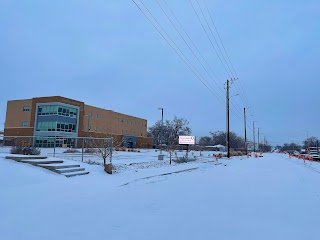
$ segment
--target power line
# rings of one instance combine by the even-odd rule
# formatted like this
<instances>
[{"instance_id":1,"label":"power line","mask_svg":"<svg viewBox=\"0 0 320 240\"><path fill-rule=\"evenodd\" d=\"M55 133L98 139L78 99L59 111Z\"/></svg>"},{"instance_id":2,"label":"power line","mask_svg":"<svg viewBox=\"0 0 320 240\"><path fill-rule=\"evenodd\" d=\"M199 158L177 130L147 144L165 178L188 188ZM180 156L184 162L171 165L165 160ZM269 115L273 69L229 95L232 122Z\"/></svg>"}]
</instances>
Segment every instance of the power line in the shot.
<instances>
[{"instance_id":1,"label":"power line","mask_svg":"<svg viewBox=\"0 0 320 240\"><path fill-rule=\"evenodd\" d=\"M226 60L224 54L223 54L219 45L213 33L211 28L203 11L200 5L198 0L196 0L197 3L199 8L206 23L215 42L217 46L219 51L221 54L224 61L224 62L222 61L223 66L225 62L225 65L226 63L227 68L225 68L228 73L228 69L229 71L230 77L234 79L235 78L237 78L233 74L229 66L229 65ZM219 58L220 60L220 57Z\"/></svg>"},{"instance_id":2,"label":"power line","mask_svg":"<svg viewBox=\"0 0 320 240\"><path fill-rule=\"evenodd\" d=\"M211 45L214 50L214 51L218 57L219 60L222 64L224 68L227 73L228 74L229 74L227 69L220 56L210 37L201 20L192 2L190 1L192 0L189 0L190 3L193 10L197 17L197 18L201 25L207 37L208 38ZM231 77L232 79L232 76Z\"/></svg>"},{"instance_id":3,"label":"power line","mask_svg":"<svg viewBox=\"0 0 320 240\"><path fill-rule=\"evenodd\" d=\"M220 35L215 23L213 19L212 15L209 10L208 6L205 0L203 0L204 4L209 16L216 33L217 33L218 38L226 56L232 69L235 76L238 81L236 81L236 85L238 88L240 92L243 99L244 104L248 106L248 99L242 85L240 80L239 79L238 75L235 69L233 64L232 63L228 53L226 50L225 46Z\"/></svg>"},{"instance_id":4,"label":"power line","mask_svg":"<svg viewBox=\"0 0 320 240\"><path fill-rule=\"evenodd\" d=\"M216 26L214 22L211 14L207 5L206 1L204 0L203 1L210 18L216 32L218 36L220 42L223 48L227 58L234 73L236 79L237 78L238 80L238 76L232 63L229 56L223 43L219 33Z\"/></svg>"},{"instance_id":5,"label":"power line","mask_svg":"<svg viewBox=\"0 0 320 240\"><path fill-rule=\"evenodd\" d=\"M181 28L191 43L193 47L194 47L201 58L206 64L214 75L215 75L215 77L219 79L219 78L215 71L214 71L198 49L189 35L183 27L182 25L173 12L165 0L163 0L163 1L169 10L171 14L172 14L174 18ZM218 85L219 89L223 92L222 88Z\"/></svg>"},{"instance_id":6,"label":"power line","mask_svg":"<svg viewBox=\"0 0 320 240\"><path fill-rule=\"evenodd\" d=\"M131 0L138 8L156 30L167 43L174 51L178 56L187 66L197 78L210 92L213 95L220 101L223 103L225 103L223 99L212 87L202 75L196 67L190 60L182 50L170 36L151 12L141 0L139 0L141 7L135 0ZM193 55L212 80L218 87L223 94L224 92L219 85L214 79L201 61L193 50L191 46L184 37L165 10L157 0L155 0L165 15L177 32ZM203 56L181 24L173 12L168 5L165 0L163 1L176 21L188 39L191 43L193 47L201 58L210 69L213 74L218 78L217 74L213 70ZM213 44L202 22L193 5L190 0L189 1L193 8L202 27L210 41L211 44L219 58L220 61L223 65L227 73L226 67L219 54ZM236 101L232 101L235 103L236 107L231 109L231 111L238 119L242 121L242 114ZM225 48L219 34L219 38L225 51ZM228 67L230 72L230 68L225 58L224 59ZM220 54L224 57L221 49L219 48ZM217 46L219 47L219 45L215 39ZM229 56L225 55L229 58L230 63L231 62ZM145 10L142 9L143 6ZM213 34L211 29L211 34ZM204 15L203 10L202 13Z\"/></svg>"},{"instance_id":7,"label":"power line","mask_svg":"<svg viewBox=\"0 0 320 240\"><path fill-rule=\"evenodd\" d=\"M207 73L212 80L223 93L223 90L221 88L213 78L206 68L199 59L198 57L191 48L189 44L188 44L186 40L182 35L173 22L166 12L162 7L158 0L155 0L160 8L167 18L174 28L178 33L179 35L187 46L190 51L191 51L193 55L200 64L202 67Z\"/></svg>"},{"instance_id":8,"label":"power line","mask_svg":"<svg viewBox=\"0 0 320 240\"><path fill-rule=\"evenodd\" d=\"M187 66L193 73L202 83L207 89L221 101L223 102L223 99L200 78L202 78L205 80L199 72L198 72L190 61L181 50L175 43L172 39L162 27L161 25L155 18L149 10L143 3L141 0L139 0L140 2L148 12L154 20L160 27L173 44L172 46L172 44L169 41L164 35L155 25L142 9L136 2L135 0L131 0L138 8L148 20L157 31L162 37L169 45L175 52L179 57ZM174 48L173 45L174 45L176 48ZM182 54L183 56L183 57L181 56ZM187 62L188 60L189 64ZM179 51L176 50L178 49Z\"/></svg>"}]
</instances>

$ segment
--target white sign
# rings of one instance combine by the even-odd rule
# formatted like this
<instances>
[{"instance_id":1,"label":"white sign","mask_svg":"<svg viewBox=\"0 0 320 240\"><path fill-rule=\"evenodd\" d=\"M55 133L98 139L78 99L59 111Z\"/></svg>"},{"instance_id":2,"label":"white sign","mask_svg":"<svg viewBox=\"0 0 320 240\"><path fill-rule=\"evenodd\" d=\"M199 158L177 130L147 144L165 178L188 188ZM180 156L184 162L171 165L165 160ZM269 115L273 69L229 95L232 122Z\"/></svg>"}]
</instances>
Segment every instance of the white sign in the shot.
<instances>
[{"instance_id":1,"label":"white sign","mask_svg":"<svg viewBox=\"0 0 320 240\"><path fill-rule=\"evenodd\" d=\"M185 144L194 145L195 143L195 136L179 136L179 144Z\"/></svg>"}]
</instances>

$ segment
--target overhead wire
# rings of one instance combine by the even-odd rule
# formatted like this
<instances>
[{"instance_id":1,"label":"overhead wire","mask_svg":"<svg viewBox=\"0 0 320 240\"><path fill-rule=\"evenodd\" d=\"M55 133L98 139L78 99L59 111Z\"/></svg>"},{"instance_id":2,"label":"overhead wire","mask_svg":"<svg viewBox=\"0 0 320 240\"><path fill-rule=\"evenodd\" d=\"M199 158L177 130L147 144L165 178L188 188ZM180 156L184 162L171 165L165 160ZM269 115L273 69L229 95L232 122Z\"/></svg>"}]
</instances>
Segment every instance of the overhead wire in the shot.
<instances>
[{"instance_id":1,"label":"overhead wire","mask_svg":"<svg viewBox=\"0 0 320 240\"><path fill-rule=\"evenodd\" d=\"M141 6L135 0L131 0L142 13L161 36L166 42L174 51L183 62L210 92L213 95L220 101L225 104L225 100L217 93L202 75L196 67L181 49L169 35L159 22L153 15L146 5L140 0L139 1L145 10L143 10ZM217 85L219 90L223 93L225 92L222 89L212 76L196 54L191 47L191 44L198 54L205 63L216 78L218 78L218 76L205 59L193 41L169 6L165 0L163 1L173 17L180 27L187 38L191 42L190 46L182 35L167 13L160 4L158 0L155 0L162 11L171 24L177 32L192 54L209 76L212 81ZM196 15L214 50L229 77L234 78L238 78L238 76L231 61L229 56L226 51L225 47L215 25L212 17L207 6L205 1L204 2L212 23L216 32L217 32L220 43L225 53L226 57L224 55L216 39L214 38L220 52L219 54L213 43L198 14L194 6L190 0L189 1L192 8ZM243 121L243 113L239 109L240 107L234 99L233 104L237 106L229 110L240 120ZM213 33L198 1L196 0L204 18L210 30L212 36L214 37ZM245 96L243 88L241 95ZM250 129L253 131L249 124L248 129ZM145 11L149 12L149 16L147 15ZM223 57L224 63L222 60ZM238 89L240 88L238 85ZM151 17L153 20L152 22Z\"/></svg>"},{"instance_id":2,"label":"overhead wire","mask_svg":"<svg viewBox=\"0 0 320 240\"><path fill-rule=\"evenodd\" d=\"M233 74L231 69L225 58L224 54L223 54L219 45L213 33L211 28L203 11L200 5L198 0L196 0L197 3L203 17L207 25L214 40L214 41L216 44L219 51L222 56L222 59L225 60L220 62L225 66L226 65L225 69L228 73L230 77L234 79L236 78L234 74ZM219 59L221 60L220 56ZM218 54L217 51L216 54Z\"/></svg>"},{"instance_id":3,"label":"overhead wire","mask_svg":"<svg viewBox=\"0 0 320 240\"><path fill-rule=\"evenodd\" d=\"M207 69L199 59L197 55L194 52L186 40L182 35L178 28L176 26L173 22L171 18L169 17L167 13L163 8L161 4L160 4L158 0L155 0L162 11L164 13L166 17L177 32L193 55L200 64L202 67L204 69L211 79L222 92L223 92L222 88L219 85L214 79L211 75ZM195 46L190 37L189 39L192 43ZM214 72L212 69L211 70Z\"/></svg>"},{"instance_id":4,"label":"overhead wire","mask_svg":"<svg viewBox=\"0 0 320 240\"><path fill-rule=\"evenodd\" d=\"M221 45L228 61L236 79L235 84L238 89L240 94L243 99L244 104L245 106L249 106L248 102L249 102L246 94L240 80L232 62L227 51L220 35L216 25L213 19L211 12L210 12L206 1L204 0L203 1L204 5L210 18L211 22L220 42Z\"/></svg>"},{"instance_id":5,"label":"overhead wire","mask_svg":"<svg viewBox=\"0 0 320 240\"><path fill-rule=\"evenodd\" d=\"M215 54L217 55L219 60L222 64L224 68L228 75L228 71L219 54L210 37L205 27L204 26L204 25L199 16L199 15L196 10L191 0L189 0L189 2L194 12L197 17L197 18L201 25L211 45L214 50ZM228 77L230 77L229 74Z\"/></svg>"},{"instance_id":6,"label":"overhead wire","mask_svg":"<svg viewBox=\"0 0 320 240\"><path fill-rule=\"evenodd\" d=\"M176 21L191 43L193 47L194 47L201 58L206 64L209 68L213 74L214 75L219 79L219 76L217 74L211 67L207 61L203 56L197 47L194 42L189 35L182 25L173 12L165 0L163 0L163 1L168 9L173 16ZM221 91L224 92L221 87L221 86L218 85Z\"/></svg>"},{"instance_id":7,"label":"overhead wire","mask_svg":"<svg viewBox=\"0 0 320 240\"><path fill-rule=\"evenodd\" d=\"M131 0L138 8L148 20L157 31L168 44L174 51L193 73L202 83L209 91L221 101L223 102L223 99L211 88L202 80L202 78L204 79L200 73L198 72L190 61L167 33L162 27L161 25L155 18L149 10L144 4L141 0L138 1L144 6L144 7L150 15L154 20L160 27L165 34L170 40L170 41L165 37L163 33L159 30L147 15L137 3L135 0ZM176 48L173 47L174 44ZM171 41L172 43L169 42Z\"/></svg>"},{"instance_id":8,"label":"overhead wire","mask_svg":"<svg viewBox=\"0 0 320 240\"><path fill-rule=\"evenodd\" d=\"M204 18L207 25L215 42L220 53L219 53L214 45L212 40L207 31L202 21L201 20L199 15L196 10L194 5L191 0L189 0L189 2L193 10L205 33L210 42L212 47L213 47L214 51L218 57L224 68L229 77L233 80L232 83L234 82L235 76L233 75L228 63L227 62L217 41L214 35L202 9L198 0L196 0L197 3L203 17ZM239 110L236 111L240 112ZM223 58L224 60L224 61L222 60ZM243 114L241 113L240 113L241 115Z\"/></svg>"}]
</instances>

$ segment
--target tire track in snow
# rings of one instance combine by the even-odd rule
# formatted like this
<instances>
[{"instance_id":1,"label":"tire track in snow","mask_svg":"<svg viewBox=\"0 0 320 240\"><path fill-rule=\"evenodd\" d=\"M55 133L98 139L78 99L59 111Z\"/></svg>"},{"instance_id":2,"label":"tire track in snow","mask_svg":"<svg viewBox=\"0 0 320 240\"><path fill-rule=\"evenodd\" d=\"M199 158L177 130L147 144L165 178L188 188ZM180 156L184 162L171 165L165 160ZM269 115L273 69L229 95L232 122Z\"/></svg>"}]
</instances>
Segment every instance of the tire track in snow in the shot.
<instances>
[{"instance_id":1,"label":"tire track in snow","mask_svg":"<svg viewBox=\"0 0 320 240\"><path fill-rule=\"evenodd\" d=\"M173 174L175 174L183 172L189 172L197 169L200 167L195 167L193 168L192 168L181 170L178 171L165 173L151 176L141 178L137 179L134 180L126 183L119 186L117 187L122 187L138 181L144 180L157 177L165 176Z\"/></svg>"}]
</instances>

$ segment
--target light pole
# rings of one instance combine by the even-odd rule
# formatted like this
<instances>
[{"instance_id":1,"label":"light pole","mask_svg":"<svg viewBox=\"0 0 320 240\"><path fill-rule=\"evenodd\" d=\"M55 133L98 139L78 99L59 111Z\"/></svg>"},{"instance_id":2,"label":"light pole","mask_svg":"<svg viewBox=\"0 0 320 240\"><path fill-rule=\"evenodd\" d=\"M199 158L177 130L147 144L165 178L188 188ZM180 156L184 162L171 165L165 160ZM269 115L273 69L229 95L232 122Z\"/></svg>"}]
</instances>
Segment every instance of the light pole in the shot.
<instances>
[{"instance_id":1,"label":"light pole","mask_svg":"<svg viewBox=\"0 0 320 240\"><path fill-rule=\"evenodd\" d=\"M262 146L262 151L265 152L265 134L263 133L259 133L264 136L263 147Z\"/></svg>"},{"instance_id":2,"label":"light pole","mask_svg":"<svg viewBox=\"0 0 320 240\"><path fill-rule=\"evenodd\" d=\"M90 138L89 137L89 131L91 130L90 125L90 121L92 114L90 113L86 115L84 115L88 117L87 133L87 138ZM88 147L87 144L88 139L86 141L86 149Z\"/></svg>"},{"instance_id":3,"label":"light pole","mask_svg":"<svg viewBox=\"0 0 320 240\"><path fill-rule=\"evenodd\" d=\"M161 132L160 143L160 155L162 155L162 146L163 142L162 144L163 140L163 108L158 108L158 110L161 110L162 120L160 132Z\"/></svg>"},{"instance_id":4,"label":"light pole","mask_svg":"<svg viewBox=\"0 0 320 240\"><path fill-rule=\"evenodd\" d=\"M253 138L254 150L254 154L255 152L255 125L253 120Z\"/></svg>"},{"instance_id":5,"label":"light pole","mask_svg":"<svg viewBox=\"0 0 320 240\"><path fill-rule=\"evenodd\" d=\"M307 140L306 138L307 144L308 149L309 148L309 144L308 135L308 131L306 130L300 130L307 133Z\"/></svg>"},{"instance_id":6,"label":"light pole","mask_svg":"<svg viewBox=\"0 0 320 240\"><path fill-rule=\"evenodd\" d=\"M257 151L261 150L260 149L259 145L260 141L260 128L258 128L258 140Z\"/></svg>"}]
</instances>

